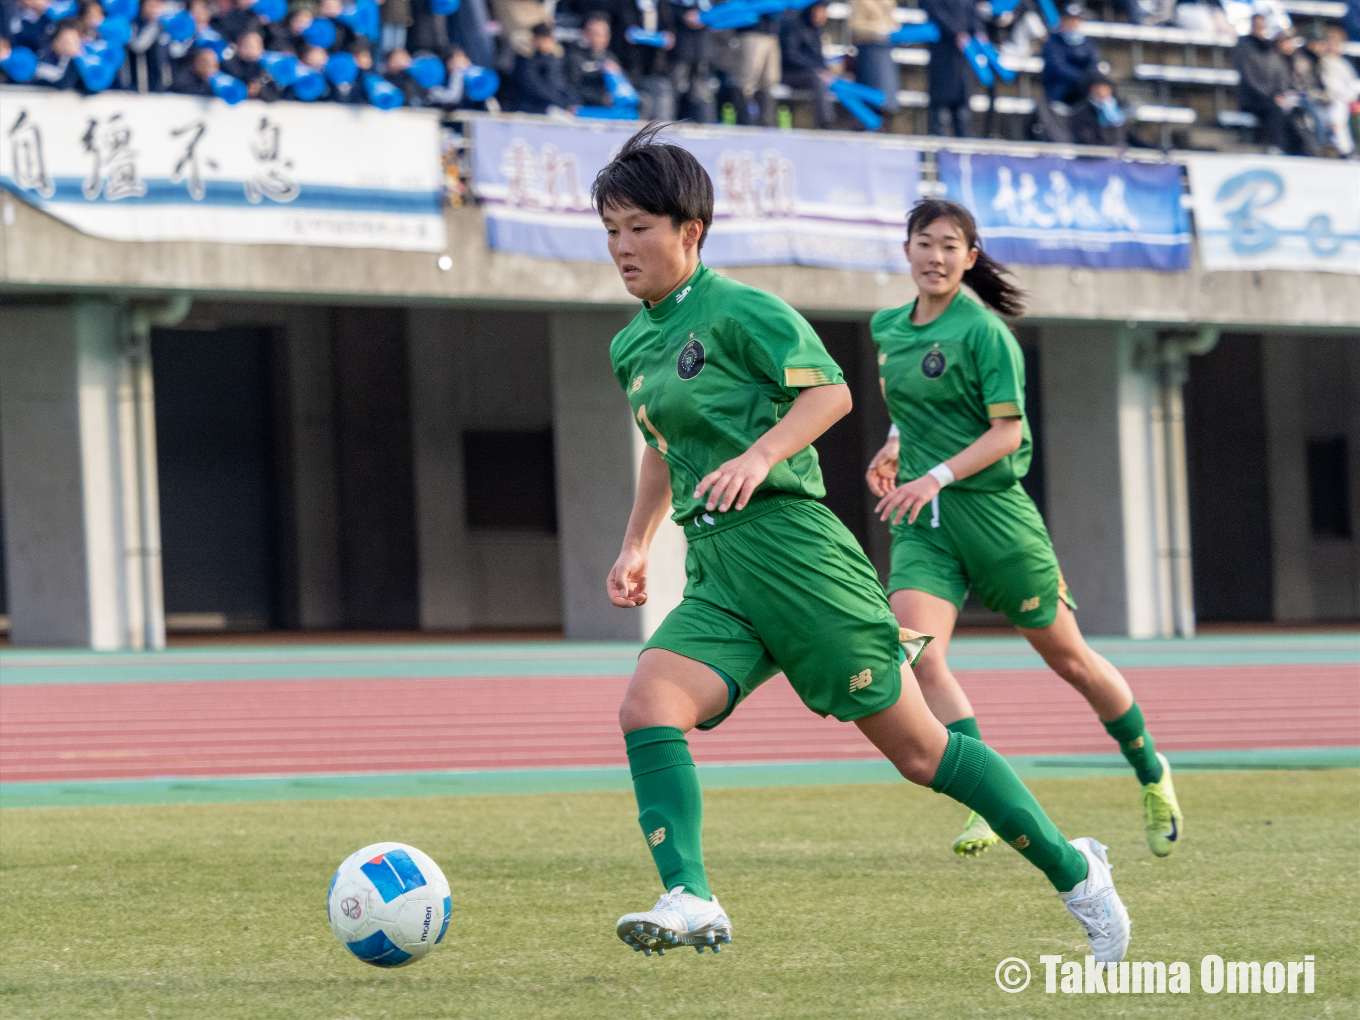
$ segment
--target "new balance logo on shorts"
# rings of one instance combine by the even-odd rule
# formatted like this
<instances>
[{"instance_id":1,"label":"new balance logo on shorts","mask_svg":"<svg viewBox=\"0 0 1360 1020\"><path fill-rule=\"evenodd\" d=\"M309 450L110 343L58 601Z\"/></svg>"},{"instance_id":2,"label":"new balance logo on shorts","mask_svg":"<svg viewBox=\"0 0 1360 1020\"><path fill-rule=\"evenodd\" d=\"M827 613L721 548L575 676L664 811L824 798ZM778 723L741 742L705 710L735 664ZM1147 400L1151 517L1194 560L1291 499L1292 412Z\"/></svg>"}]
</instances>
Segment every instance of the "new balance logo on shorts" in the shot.
<instances>
[{"instance_id":1,"label":"new balance logo on shorts","mask_svg":"<svg viewBox=\"0 0 1360 1020\"><path fill-rule=\"evenodd\" d=\"M872 670L866 669L850 679L849 684L849 691L852 693L867 687L872 683Z\"/></svg>"},{"instance_id":2,"label":"new balance logo on shorts","mask_svg":"<svg viewBox=\"0 0 1360 1020\"><path fill-rule=\"evenodd\" d=\"M1033 611L1040 608L1041 600L1039 595L1025 600L1021 602L1019 611L1022 613Z\"/></svg>"},{"instance_id":3,"label":"new balance logo on shorts","mask_svg":"<svg viewBox=\"0 0 1360 1020\"><path fill-rule=\"evenodd\" d=\"M650 847L654 848L660 845L666 839L666 832L665 827L660 827L655 830L646 836L647 841Z\"/></svg>"}]
</instances>

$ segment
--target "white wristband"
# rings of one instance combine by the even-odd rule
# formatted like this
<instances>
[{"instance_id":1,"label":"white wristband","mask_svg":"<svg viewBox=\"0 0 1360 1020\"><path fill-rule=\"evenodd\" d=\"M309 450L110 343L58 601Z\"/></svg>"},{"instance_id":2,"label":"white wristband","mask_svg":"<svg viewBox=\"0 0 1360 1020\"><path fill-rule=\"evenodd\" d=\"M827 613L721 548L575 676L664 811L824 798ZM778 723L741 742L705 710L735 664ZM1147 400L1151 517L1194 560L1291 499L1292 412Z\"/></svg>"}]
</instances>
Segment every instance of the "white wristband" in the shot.
<instances>
[{"instance_id":1,"label":"white wristband","mask_svg":"<svg viewBox=\"0 0 1360 1020\"><path fill-rule=\"evenodd\" d=\"M888 439L898 438L901 435L898 427L895 423L890 425L888 433Z\"/></svg>"},{"instance_id":2,"label":"white wristband","mask_svg":"<svg viewBox=\"0 0 1360 1020\"><path fill-rule=\"evenodd\" d=\"M933 477L940 483L941 487L945 487L955 481L955 475L946 463L942 462L929 470L927 473Z\"/></svg>"}]
</instances>

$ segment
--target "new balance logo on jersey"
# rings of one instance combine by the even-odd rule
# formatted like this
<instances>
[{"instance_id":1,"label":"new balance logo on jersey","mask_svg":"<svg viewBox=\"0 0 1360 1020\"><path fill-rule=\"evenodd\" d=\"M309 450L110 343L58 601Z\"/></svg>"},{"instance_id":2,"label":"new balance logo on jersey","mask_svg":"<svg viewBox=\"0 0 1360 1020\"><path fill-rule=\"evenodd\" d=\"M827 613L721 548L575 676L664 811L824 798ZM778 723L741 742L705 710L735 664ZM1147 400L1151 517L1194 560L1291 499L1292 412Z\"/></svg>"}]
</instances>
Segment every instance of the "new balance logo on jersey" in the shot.
<instances>
[{"instance_id":1,"label":"new balance logo on jersey","mask_svg":"<svg viewBox=\"0 0 1360 1020\"><path fill-rule=\"evenodd\" d=\"M872 683L872 670L866 669L850 679L849 684L849 690L852 693L867 687Z\"/></svg>"},{"instance_id":2,"label":"new balance logo on jersey","mask_svg":"<svg viewBox=\"0 0 1360 1020\"><path fill-rule=\"evenodd\" d=\"M630 394L637 393L641 387L644 379L644 375L639 375L633 379L631 385L629 392Z\"/></svg>"},{"instance_id":3,"label":"new balance logo on jersey","mask_svg":"<svg viewBox=\"0 0 1360 1020\"><path fill-rule=\"evenodd\" d=\"M675 300L677 304L683 301L690 291L692 286L686 286L677 296Z\"/></svg>"},{"instance_id":4,"label":"new balance logo on jersey","mask_svg":"<svg viewBox=\"0 0 1360 1020\"><path fill-rule=\"evenodd\" d=\"M1022 834L1014 840L1009 841L1009 843L1015 850L1022 850L1026 848L1030 845L1030 841L1026 835Z\"/></svg>"},{"instance_id":5,"label":"new balance logo on jersey","mask_svg":"<svg viewBox=\"0 0 1360 1020\"><path fill-rule=\"evenodd\" d=\"M1025 600L1021 602L1019 611L1022 613L1034 611L1040 608L1041 600L1040 596L1036 596Z\"/></svg>"},{"instance_id":6,"label":"new balance logo on jersey","mask_svg":"<svg viewBox=\"0 0 1360 1020\"><path fill-rule=\"evenodd\" d=\"M660 827L647 835L646 839L650 847L654 848L660 845L666 839L666 832L665 827Z\"/></svg>"}]
</instances>

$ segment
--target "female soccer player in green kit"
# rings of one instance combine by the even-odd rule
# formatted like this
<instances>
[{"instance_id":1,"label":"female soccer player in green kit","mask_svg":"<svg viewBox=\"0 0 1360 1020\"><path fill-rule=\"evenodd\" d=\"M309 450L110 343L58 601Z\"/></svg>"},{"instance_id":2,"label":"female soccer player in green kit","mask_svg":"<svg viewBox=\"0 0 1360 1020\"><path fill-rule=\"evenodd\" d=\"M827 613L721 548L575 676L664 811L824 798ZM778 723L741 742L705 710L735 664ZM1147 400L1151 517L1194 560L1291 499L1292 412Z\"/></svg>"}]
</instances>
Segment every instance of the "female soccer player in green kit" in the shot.
<instances>
[{"instance_id":1,"label":"female soccer player in green kit","mask_svg":"<svg viewBox=\"0 0 1360 1020\"><path fill-rule=\"evenodd\" d=\"M907 779L943 793L973 808L1046 875L1086 930L1096 959L1119 961L1128 945L1129 922L1100 843L1088 837L1067 842L1003 759L973 737L947 731L931 713L904 662L903 636L876 575L852 535L819 501L824 486L812 442L852 406L839 369L807 322L782 300L719 276L698 260L713 216L713 184L696 159L681 147L655 142L656 124L633 137L596 179L592 198L608 232L608 248L627 288L644 306L610 345L611 363L647 443L622 550L607 580L609 598L619 608L644 605L649 544L669 508L688 536L687 585L682 604L669 614L642 651L619 713L644 835L666 889L652 910L622 916L615 929L621 940L646 953L681 944L717 950L731 938L732 924L709 887L702 856L702 797L685 733L719 725L745 696L781 669L809 709L856 724Z\"/></svg>"},{"instance_id":2,"label":"female soccer player in green kit","mask_svg":"<svg viewBox=\"0 0 1360 1020\"><path fill-rule=\"evenodd\" d=\"M970 586L985 607L1005 614L1054 670L1086 698L1135 771L1141 784L1146 836L1153 854L1164 857L1173 850L1184 826L1166 758L1157 752L1127 683L1113 665L1086 645L1074 618L1075 601L1064 582L1042 517L1019 483L1030 463L1031 435L1024 411L1024 370L1021 350L1004 321L961 292L965 282L988 304L1009 316L1021 314L1023 295L1005 279L1005 269L979 249L975 221L964 206L943 199L918 202L909 216L906 254L920 296L910 304L876 313L870 327L879 354L880 380L893 424L886 444L871 461L867 477L882 519L892 524L891 568L887 589L896 619L904 626L935 636L914 671L924 700L948 730L981 739L973 709L945 660L949 639ZM982 815L974 810L953 849L962 856L978 855L1000 839Z\"/></svg>"}]
</instances>

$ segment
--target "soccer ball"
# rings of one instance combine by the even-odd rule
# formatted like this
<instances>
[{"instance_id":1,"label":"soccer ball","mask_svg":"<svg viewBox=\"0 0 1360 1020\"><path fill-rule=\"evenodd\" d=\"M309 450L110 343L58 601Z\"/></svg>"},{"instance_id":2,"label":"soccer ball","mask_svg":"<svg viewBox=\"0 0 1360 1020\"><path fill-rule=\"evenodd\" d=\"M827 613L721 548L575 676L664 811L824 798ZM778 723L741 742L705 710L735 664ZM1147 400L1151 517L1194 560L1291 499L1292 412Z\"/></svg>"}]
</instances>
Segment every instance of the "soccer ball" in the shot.
<instances>
[{"instance_id":1,"label":"soccer ball","mask_svg":"<svg viewBox=\"0 0 1360 1020\"><path fill-rule=\"evenodd\" d=\"M441 870L426 854L410 846L393 841L369 845L353 854L340 865L332 879L328 895L328 918L336 938L359 960L378 967L399 967L420 960L445 938L452 908L449 886Z\"/></svg>"}]
</instances>

